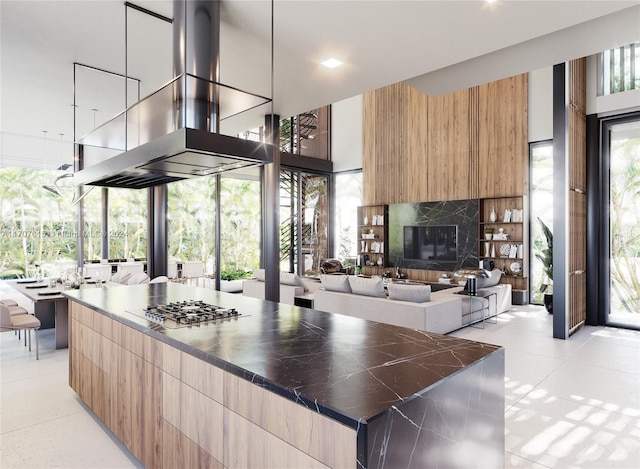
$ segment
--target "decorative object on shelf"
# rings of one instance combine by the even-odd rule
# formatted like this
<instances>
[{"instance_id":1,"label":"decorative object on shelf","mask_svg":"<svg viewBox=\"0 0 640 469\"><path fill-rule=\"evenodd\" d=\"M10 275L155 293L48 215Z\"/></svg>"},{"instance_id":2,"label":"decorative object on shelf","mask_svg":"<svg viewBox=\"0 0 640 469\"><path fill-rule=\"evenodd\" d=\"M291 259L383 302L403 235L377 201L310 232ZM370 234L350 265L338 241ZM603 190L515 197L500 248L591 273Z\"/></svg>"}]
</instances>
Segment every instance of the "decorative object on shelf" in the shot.
<instances>
[{"instance_id":1,"label":"decorative object on shelf","mask_svg":"<svg viewBox=\"0 0 640 469\"><path fill-rule=\"evenodd\" d=\"M375 226L376 225L378 225L378 215L374 215L372 219L372 220L371 224Z\"/></svg>"},{"instance_id":2,"label":"decorative object on shelf","mask_svg":"<svg viewBox=\"0 0 640 469\"><path fill-rule=\"evenodd\" d=\"M490 271L494 270L495 264L493 260L485 259L483 260L482 260L480 264L480 268L485 270Z\"/></svg>"},{"instance_id":3,"label":"decorative object on shelf","mask_svg":"<svg viewBox=\"0 0 640 469\"><path fill-rule=\"evenodd\" d=\"M484 230L485 239L487 240L491 240L493 236L493 233L494 229L490 227L485 227Z\"/></svg>"},{"instance_id":4,"label":"decorative object on shelf","mask_svg":"<svg viewBox=\"0 0 640 469\"><path fill-rule=\"evenodd\" d=\"M365 215L363 222L364 225L368 225L370 223L368 223L369 221L368 216Z\"/></svg>"},{"instance_id":5,"label":"decorative object on shelf","mask_svg":"<svg viewBox=\"0 0 640 469\"><path fill-rule=\"evenodd\" d=\"M504 243L500 248L500 255L503 257L509 257L509 256L511 252L511 245L507 243Z\"/></svg>"},{"instance_id":6,"label":"decorative object on shelf","mask_svg":"<svg viewBox=\"0 0 640 469\"><path fill-rule=\"evenodd\" d=\"M513 209L512 212L511 221L514 222L519 223L523 222L523 209Z\"/></svg>"},{"instance_id":7,"label":"decorative object on shelf","mask_svg":"<svg viewBox=\"0 0 640 469\"><path fill-rule=\"evenodd\" d=\"M384 215L379 215L377 216L378 218L378 225L384 225Z\"/></svg>"},{"instance_id":8,"label":"decorative object on shelf","mask_svg":"<svg viewBox=\"0 0 640 469\"><path fill-rule=\"evenodd\" d=\"M490 251L491 243L487 242L484 243L485 251L484 257L489 257L490 255Z\"/></svg>"},{"instance_id":9,"label":"decorative object on shelf","mask_svg":"<svg viewBox=\"0 0 640 469\"><path fill-rule=\"evenodd\" d=\"M522 271L522 267L520 263L518 262L512 262L510 266L512 273L516 275L521 273Z\"/></svg>"},{"instance_id":10,"label":"decorative object on shelf","mask_svg":"<svg viewBox=\"0 0 640 469\"><path fill-rule=\"evenodd\" d=\"M495 207L492 207L492 209L489 218L492 223L496 222L497 220L497 215L495 209Z\"/></svg>"},{"instance_id":11,"label":"decorative object on shelf","mask_svg":"<svg viewBox=\"0 0 640 469\"><path fill-rule=\"evenodd\" d=\"M540 225L546 240L547 247L540 252L535 254L536 258L542 262L544 275L540 290L544 295L544 304L547 311L551 314L553 313L553 290L552 292L553 282L553 234L548 226L538 217L538 221ZM551 288L549 292L546 291Z\"/></svg>"},{"instance_id":12,"label":"decorative object on shelf","mask_svg":"<svg viewBox=\"0 0 640 469\"><path fill-rule=\"evenodd\" d=\"M497 233L494 234L493 237L494 240L505 240L505 241L509 239L509 234L505 233L504 232L504 228L499 228Z\"/></svg>"},{"instance_id":13,"label":"decorative object on shelf","mask_svg":"<svg viewBox=\"0 0 640 469\"><path fill-rule=\"evenodd\" d=\"M366 241L365 243L365 241L361 241L361 252L365 252Z\"/></svg>"},{"instance_id":14,"label":"decorative object on shelf","mask_svg":"<svg viewBox=\"0 0 640 469\"><path fill-rule=\"evenodd\" d=\"M512 220L512 209L505 209L503 220L506 223L510 223Z\"/></svg>"},{"instance_id":15,"label":"decorative object on shelf","mask_svg":"<svg viewBox=\"0 0 640 469\"><path fill-rule=\"evenodd\" d=\"M466 285L467 292L471 296L477 296L477 278L488 278L490 274L486 270L482 269L460 269L454 272L455 277L463 278L467 280Z\"/></svg>"},{"instance_id":16,"label":"decorative object on shelf","mask_svg":"<svg viewBox=\"0 0 640 469\"><path fill-rule=\"evenodd\" d=\"M492 245L491 253L491 257L494 258L496 257L495 244L494 242Z\"/></svg>"},{"instance_id":17,"label":"decorative object on shelf","mask_svg":"<svg viewBox=\"0 0 640 469\"><path fill-rule=\"evenodd\" d=\"M378 266L383 266L383 258L381 257L379 257L377 262Z\"/></svg>"}]
</instances>

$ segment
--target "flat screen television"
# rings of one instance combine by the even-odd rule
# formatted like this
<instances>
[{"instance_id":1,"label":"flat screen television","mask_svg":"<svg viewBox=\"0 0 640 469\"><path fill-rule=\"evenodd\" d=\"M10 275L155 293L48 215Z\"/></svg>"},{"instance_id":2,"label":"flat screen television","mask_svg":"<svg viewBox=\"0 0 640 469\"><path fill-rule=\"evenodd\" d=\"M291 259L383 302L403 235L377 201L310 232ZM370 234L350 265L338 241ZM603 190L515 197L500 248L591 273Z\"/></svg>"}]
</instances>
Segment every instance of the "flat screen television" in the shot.
<instances>
[{"instance_id":1,"label":"flat screen television","mask_svg":"<svg viewBox=\"0 0 640 469\"><path fill-rule=\"evenodd\" d=\"M419 260L438 262L447 261L457 261L457 225L431 225L429 226L405 226L403 236L404 244L404 259Z\"/></svg>"}]
</instances>

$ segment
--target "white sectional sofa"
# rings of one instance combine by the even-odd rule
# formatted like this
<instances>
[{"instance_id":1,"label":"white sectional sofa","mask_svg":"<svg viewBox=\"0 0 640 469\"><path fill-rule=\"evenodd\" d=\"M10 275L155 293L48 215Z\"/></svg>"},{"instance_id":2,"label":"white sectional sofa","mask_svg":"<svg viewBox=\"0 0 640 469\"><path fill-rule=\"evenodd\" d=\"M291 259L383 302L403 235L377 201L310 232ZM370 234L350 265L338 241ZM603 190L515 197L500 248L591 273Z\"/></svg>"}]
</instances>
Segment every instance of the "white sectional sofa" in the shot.
<instances>
[{"instance_id":1,"label":"white sectional sofa","mask_svg":"<svg viewBox=\"0 0 640 469\"><path fill-rule=\"evenodd\" d=\"M414 329L443 334L451 332L478 320L483 316L494 316L511 309L511 284L493 284L499 282L500 270L490 282L481 282L479 292L490 292L496 295L488 298L467 296L459 294L464 287L454 287L432 292L429 285L403 285L391 283L388 287L389 295L385 294L382 279L358 279L347 276L322 276L323 287L314 293L313 308L317 310L346 315ZM358 283L365 285L367 281L372 282L365 288L349 288Z\"/></svg>"},{"instance_id":2,"label":"white sectional sofa","mask_svg":"<svg viewBox=\"0 0 640 469\"><path fill-rule=\"evenodd\" d=\"M301 277L294 273L290 273L280 272L280 303L295 305L294 301L295 297L303 296L313 292L320 287L320 283L304 281ZM264 269L255 269L253 273L256 278L252 279L244 280L242 288L242 295L265 300L265 273Z\"/></svg>"},{"instance_id":3,"label":"white sectional sofa","mask_svg":"<svg viewBox=\"0 0 640 469\"><path fill-rule=\"evenodd\" d=\"M462 327L462 296L447 294L441 291L432 293L430 301L417 303L405 301L391 300L387 298L358 295L347 293L323 290L318 290L314 295L314 309L334 313L420 330L444 334Z\"/></svg>"}]
</instances>

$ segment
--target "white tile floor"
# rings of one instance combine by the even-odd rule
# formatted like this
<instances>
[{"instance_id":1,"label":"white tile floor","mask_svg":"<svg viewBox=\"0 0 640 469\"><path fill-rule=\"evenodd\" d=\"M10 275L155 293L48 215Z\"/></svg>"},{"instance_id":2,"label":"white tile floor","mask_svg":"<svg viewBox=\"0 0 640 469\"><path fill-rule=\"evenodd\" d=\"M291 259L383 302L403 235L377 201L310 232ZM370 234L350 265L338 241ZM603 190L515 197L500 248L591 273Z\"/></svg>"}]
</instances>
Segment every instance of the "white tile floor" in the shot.
<instances>
[{"instance_id":1,"label":"white tile floor","mask_svg":"<svg viewBox=\"0 0 640 469\"><path fill-rule=\"evenodd\" d=\"M486 324L484 329L466 328L451 335L506 346L505 410L506 426L505 445L506 451L505 466L509 468L640 468L640 332L600 327L584 327L567 341L551 338L551 317L541 307L517 307L500 317L497 324ZM0 468L133 468L141 466L83 404L67 384L67 350L53 350L53 331L41 331L40 361L21 345L11 332L0 333L0 425Z\"/></svg>"}]
</instances>

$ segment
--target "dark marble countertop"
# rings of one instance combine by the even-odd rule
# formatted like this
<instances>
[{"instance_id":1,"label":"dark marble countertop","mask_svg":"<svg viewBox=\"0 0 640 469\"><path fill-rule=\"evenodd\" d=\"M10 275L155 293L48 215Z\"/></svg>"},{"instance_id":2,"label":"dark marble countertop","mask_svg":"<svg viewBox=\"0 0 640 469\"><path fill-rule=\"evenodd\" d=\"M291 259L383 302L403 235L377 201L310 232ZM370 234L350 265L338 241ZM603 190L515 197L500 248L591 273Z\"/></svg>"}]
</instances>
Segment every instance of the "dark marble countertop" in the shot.
<instances>
[{"instance_id":1,"label":"dark marble countertop","mask_svg":"<svg viewBox=\"0 0 640 469\"><path fill-rule=\"evenodd\" d=\"M75 290L62 292L68 297L227 371L251 381L352 427L370 421L391 407L400 404L498 350L497 346L379 323L231 294L173 283L152 284ZM236 308L242 316L218 323L172 329L158 325L138 315L148 305L183 300L199 300L227 308Z\"/></svg>"}]
</instances>

